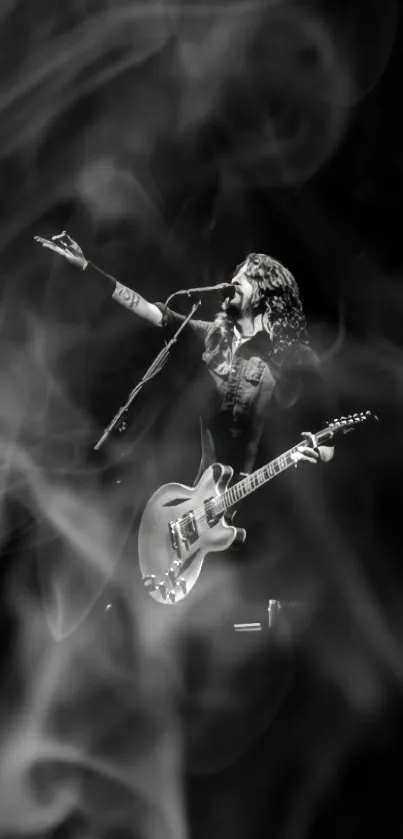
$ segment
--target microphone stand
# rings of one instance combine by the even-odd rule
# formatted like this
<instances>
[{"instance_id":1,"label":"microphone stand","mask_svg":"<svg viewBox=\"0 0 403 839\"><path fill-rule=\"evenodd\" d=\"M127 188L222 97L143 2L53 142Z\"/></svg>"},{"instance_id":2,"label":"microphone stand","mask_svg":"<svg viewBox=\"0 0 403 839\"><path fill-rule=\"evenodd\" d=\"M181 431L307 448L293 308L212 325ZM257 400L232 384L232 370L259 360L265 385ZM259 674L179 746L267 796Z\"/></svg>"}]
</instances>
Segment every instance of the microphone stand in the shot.
<instances>
[{"instance_id":1,"label":"microphone stand","mask_svg":"<svg viewBox=\"0 0 403 839\"><path fill-rule=\"evenodd\" d=\"M183 321L171 339L159 353L136 386L134 387L125 403L118 411L95 445L93 450L99 450L108 438L145 384L161 371L168 359L171 348L176 342L181 332L193 316L196 311L201 305L201 297L194 302L188 315L184 316ZM169 296L164 306L163 317L170 300L177 294L181 294L185 293L190 297L191 293L180 291Z\"/></svg>"}]
</instances>

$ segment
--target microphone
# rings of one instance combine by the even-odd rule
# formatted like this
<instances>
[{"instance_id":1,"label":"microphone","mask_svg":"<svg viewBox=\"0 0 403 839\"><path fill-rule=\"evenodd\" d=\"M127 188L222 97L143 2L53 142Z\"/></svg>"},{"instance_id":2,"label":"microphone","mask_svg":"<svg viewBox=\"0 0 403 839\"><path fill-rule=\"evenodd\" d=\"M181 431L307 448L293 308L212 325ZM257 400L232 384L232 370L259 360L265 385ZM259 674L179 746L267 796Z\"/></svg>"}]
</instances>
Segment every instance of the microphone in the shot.
<instances>
[{"instance_id":1,"label":"microphone","mask_svg":"<svg viewBox=\"0 0 403 839\"><path fill-rule=\"evenodd\" d=\"M209 292L220 292L223 297L232 299L234 297L236 290L232 284L228 283L221 283L213 286L208 286L193 288L186 290L176 292L176 294L185 294L189 296L201 294Z\"/></svg>"}]
</instances>

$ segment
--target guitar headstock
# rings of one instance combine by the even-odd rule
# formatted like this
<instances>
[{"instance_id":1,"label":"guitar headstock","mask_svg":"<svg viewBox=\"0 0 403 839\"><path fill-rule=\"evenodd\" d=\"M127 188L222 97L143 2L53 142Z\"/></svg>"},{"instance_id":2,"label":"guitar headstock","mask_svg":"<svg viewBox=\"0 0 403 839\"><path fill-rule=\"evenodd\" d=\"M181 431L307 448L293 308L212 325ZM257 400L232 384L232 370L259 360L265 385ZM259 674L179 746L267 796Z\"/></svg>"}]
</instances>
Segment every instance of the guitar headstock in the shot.
<instances>
[{"instance_id":1,"label":"guitar headstock","mask_svg":"<svg viewBox=\"0 0 403 839\"><path fill-rule=\"evenodd\" d=\"M328 430L329 430L335 433L340 431L345 434L352 430L358 425L370 420L374 421L378 421L378 417L369 410L365 412L356 412L345 417L343 416L327 424Z\"/></svg>"}]
</instances>

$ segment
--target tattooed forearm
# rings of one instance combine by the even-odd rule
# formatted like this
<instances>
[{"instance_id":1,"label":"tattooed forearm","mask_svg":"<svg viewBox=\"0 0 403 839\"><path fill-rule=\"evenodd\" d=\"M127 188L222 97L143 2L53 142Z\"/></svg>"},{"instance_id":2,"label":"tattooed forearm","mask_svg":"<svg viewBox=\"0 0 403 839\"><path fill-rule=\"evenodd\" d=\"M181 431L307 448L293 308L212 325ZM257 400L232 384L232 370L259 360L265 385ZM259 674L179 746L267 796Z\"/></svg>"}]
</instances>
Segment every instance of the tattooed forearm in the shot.
<instances>
[{"instance_id":1,"label":"tattooed forearm","mask_svg":"<svg viewBox=\"0 0 403 839\"><path fill-rule=\"evenodd\" d=\"M124 306L132 310L136 310L139 304L140 300L140 295L133 290L117 282L116 287L114 291L112 296L114 300L115 300Z\"/></svg>"},{"instance_id":2,"label":"tattooed forearm","mask_svg":"<svg viewBox=\"0 0 403 839\"><path fill-rule=\"evenodd\" d=\"M153 304L146 300L139 294L133 290L123 285L115 280L115 287L112 298L120 304L133 312L138 316L159 327L162 321L162 315L158 305Z\"/></svg>"}]
</instances>

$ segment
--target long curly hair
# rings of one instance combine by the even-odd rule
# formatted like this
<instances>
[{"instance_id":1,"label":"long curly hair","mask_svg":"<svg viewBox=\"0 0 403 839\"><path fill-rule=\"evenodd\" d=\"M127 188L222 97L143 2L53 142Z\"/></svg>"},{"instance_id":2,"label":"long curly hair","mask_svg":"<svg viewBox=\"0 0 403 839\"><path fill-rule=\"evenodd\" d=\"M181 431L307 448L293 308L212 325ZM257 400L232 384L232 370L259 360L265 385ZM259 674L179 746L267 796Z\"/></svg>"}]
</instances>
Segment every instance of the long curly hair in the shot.
<instances>
[{"instance_id":1,"label":"long curly hair","mask_svg":"<svg viewBox=\"0 0 403 839\"><path fill-rule=\"evenodd\" d=\"M253 288L251 303L253 313L262 315L263 326L268 338L267 360L273 360L276 365L281 365L285 358L289 358L303 347L309 347L306 324L302 303L297 283L291 272L279 262L266 254L250 253L243 264L236 267L236 274L240 267L245 264L245 273ZM207 334L203 359L209 367L214 367L224 359L233 337L234 319L230 306L224 306L214 320Z\"/></svg>"}]
</instances>

